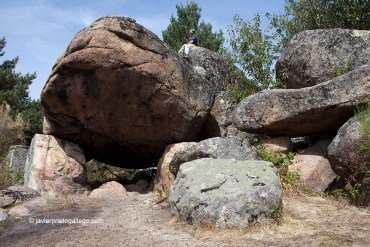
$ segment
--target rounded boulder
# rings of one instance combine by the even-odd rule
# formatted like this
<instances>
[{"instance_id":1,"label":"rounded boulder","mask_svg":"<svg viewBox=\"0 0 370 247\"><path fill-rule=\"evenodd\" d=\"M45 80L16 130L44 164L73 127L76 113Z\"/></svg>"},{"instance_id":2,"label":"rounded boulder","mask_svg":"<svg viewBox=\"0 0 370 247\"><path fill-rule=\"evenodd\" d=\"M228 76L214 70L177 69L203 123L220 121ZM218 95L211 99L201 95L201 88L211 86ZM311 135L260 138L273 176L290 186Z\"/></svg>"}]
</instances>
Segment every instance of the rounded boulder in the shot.
<instances>
[{"instance_id":1,"label":"rounded boulder","mask_svg":"<svg viewBox=\"0 0 370 247\"><path fill-rule=\"evenodd\" d=\"M182 164L176 178L173 190L170 195L169 201L172 213L178 216L189 223L207 224L222 228L227 227L246 227L262 218L275 217L279 215L281 209L282 197L282 188L276 168L269 162L253 160L241 161L221 159L204 158Z\"/></svg>"},{"instance_id":2,"label":"rounded boulder","mask_svg":"<svg viewBox=\"0 0 370 247\"><path fill-rule=\"evenodd\" d=\"M94 158L103 162L129 168L147 167L158 161L167 144L193 140L198 133L212 105L215 92L210 82L199 75L190 64L184 61L153 33L130 18L109 16L100 18L88 27L79 32L70 43L66 51L57 61L41 95L41 100L46 120L46 133L80 144L88 158Z\"/></svg>"}]
</instances>

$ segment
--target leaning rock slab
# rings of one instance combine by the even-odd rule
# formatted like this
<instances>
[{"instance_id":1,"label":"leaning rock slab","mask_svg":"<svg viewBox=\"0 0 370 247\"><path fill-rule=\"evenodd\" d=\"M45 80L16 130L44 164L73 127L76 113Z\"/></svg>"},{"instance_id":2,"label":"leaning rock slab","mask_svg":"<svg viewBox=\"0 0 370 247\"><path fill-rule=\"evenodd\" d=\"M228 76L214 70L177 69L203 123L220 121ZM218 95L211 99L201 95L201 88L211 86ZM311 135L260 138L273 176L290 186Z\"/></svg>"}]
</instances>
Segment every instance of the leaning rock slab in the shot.
<instances>
[{"instance_id":1,"label":"leaning rock slab","mask_svg":"<svg viewBox=\"0 0 370 247\"><path fill-rule=\"evenodd\" d=\"M332 79L344 73L370 62L370 30L325 29L322 30L310 30L301 32L297 34L289 41L277 62L276 66L277 76L281 81L285 82L288 88L300 88L312 86Z\"/></svg>"},{"instance_id":2,"label":"leaning rock slab","mask_svg":"<svg viewBox=\"0 0 370 247\"><path fill-rule=\"evenodd\" d=\"M226 92L224 91L215 97L214 103L208 116L205 121L200 133L199 134L199 138L204 139L215 137L238 137L244 134L236 128L232 122L232 113L235 108L237 104L227 100L224 96Z\"/></svg>"},{"instance_id":3,"label":"leaning rock slab","mask_svg":"<svg viewBox=\"0 0 370 247\"><path fill-rule=\"evenodd\" d=\"M47 124L46 133L80 144L85 150L87 157L126 168L145 168L158 161L165 147L172 143L194 140L198 133L212 105L214 96L218 92L210 82L198 74L191 65L174 53L170 47L159 39L156 35L137 23L131 18L110 16L99 19L76 35L61 58L57 61L41 95L41 100Z\"/></svg>"},{"instance_id":4,"label":"leaning rock slab","mask_svg":"<svg viewBox=\"0 0 370 247\"><path fill-rule=\"evenodd\" d=\"M164 190L168 192L172 190L175 177L179 169L180 165L186 162L202 158L228 159L243 160L260 160L261 158L257 150L246 141L233 138L223 138L215 137L217 138L212 138L196 143L197 142L180 143L167 146L165 151L157 165L157 171L155 181L155 191Z\"/></svg>"},{"instance_id":5,"label":"leaning rock slab","mask_svg":"<svg viewBox=\"0 0 370 247\"><path fill-rule=\"evenodd\" d=\"M54 196L60 196L77 192L81 189L86 180L86 175L84 166L85 162L85 157L83 151L78 145L49 135L36 134L32 140L26 163L24 180L26 185L43 195Z\"/></svg>"},{"instance_id":6,"label":"leaning rock slab","mask_svg":"<svg viewBox=\"0 0 370 247\"><path fill-rule=\"evenodd\" d=\"M324 82L312 87L299 89L279 89L264 91L250 96L246 98L238 105L233 114L233 122L238 129L252 133L261 133L273 136L284 136L297 137L326 132L337 131L352 115L357 106L363 105L370 101L370 65L365 65L344 75L330 81Z\"/></svg>"},{"instance_id":7,"label":"leaning rock slab","mask_svg":"<svg viewBox=\"0 0 370 247\"><path fill-rule=\"evenodd\" d=\"M263 217L272 217L281 210L282 188L277 171L272 163L263 161L246 161L224 160L206 158L192 161L186 163L181 166L175 182L174 188L170 196L169 200L172 213L179 216L184 220L190 223L204 223L214 225L221 228L228 227L246 227Z\"/></svg>"},{"instance_id":8,"label":"leaning rock slab","mask_svg":"<svg viewBox=\"0 0 370 247\"><path fill-rule=\"evenodd\" d=\"M195 47L191 50L187 60L202 77L210 81L213 87L219 92L216 96L211 110L205 121L200 134L200 139L205 139L213 137L226 137L235 136L239 133L233 125L230 117L236 105L225 98L227 86L239 84L234 72L237 68L218 53L209 50L201 47Z\"/></svg>"}]
</instances>

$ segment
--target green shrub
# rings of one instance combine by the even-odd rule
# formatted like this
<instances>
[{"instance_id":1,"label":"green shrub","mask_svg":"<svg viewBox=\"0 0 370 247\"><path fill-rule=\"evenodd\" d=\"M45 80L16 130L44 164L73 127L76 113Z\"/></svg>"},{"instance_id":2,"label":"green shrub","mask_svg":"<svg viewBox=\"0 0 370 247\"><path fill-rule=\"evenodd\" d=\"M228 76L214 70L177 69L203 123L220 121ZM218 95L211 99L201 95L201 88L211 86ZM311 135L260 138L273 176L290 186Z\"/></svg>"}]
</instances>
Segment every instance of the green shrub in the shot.
<instances>
[{"instance_id":1,"label":"green shrub","mask_svg":"<svg viewBox=\"0 0 370 247\"><path fill-rule=\"evenodd\" d=\"M351 184L352 183L347 183L344 188L337 188L329 192L328 193L329 197L333 198L340 201L344 201L357 206L367 206L368 204L368 198L366 198L365 193L361 188L361 184L357 183Z\"/></svg>"},{"instance_id":2,"label":"green shrub","mask_svg":"<svg viewBox=\"0 0 370 247\"><path fill-rule=\"evenodd\" d=\"M262 158L266 161L272 162L275 166L277 169L280 176L280 180L285 191L294 191L303 188L300 184L299 180L299 176L298 172L289 172L288 167L291 161L294 157L296 153L290 152L286 155L272 152L266 149L261 145L257 148Z\"/></svg>"}]
</instances>

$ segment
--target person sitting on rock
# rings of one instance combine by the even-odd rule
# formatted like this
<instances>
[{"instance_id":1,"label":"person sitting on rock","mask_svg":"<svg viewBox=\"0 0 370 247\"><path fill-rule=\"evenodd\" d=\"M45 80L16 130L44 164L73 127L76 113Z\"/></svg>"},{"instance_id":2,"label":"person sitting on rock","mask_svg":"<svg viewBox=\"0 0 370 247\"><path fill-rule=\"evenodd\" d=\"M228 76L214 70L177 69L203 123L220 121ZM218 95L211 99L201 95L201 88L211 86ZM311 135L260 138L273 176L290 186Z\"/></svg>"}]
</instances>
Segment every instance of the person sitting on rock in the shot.
<instances>
[{"instance_id":1,"label":"person sitting on rock","mask_svg":"<svg viewBox=\"0 0 370 247\"><path fill-rule=\"evenodd\" d=\"M189 41L188 43L183 45L179 51L179 55L180 54L184 57L188 57L191 49L194 47L199 45L199 41L196 35L195 36L195 31L194 29L190 29L189 34Z\"/></svg>"}]
</instances>

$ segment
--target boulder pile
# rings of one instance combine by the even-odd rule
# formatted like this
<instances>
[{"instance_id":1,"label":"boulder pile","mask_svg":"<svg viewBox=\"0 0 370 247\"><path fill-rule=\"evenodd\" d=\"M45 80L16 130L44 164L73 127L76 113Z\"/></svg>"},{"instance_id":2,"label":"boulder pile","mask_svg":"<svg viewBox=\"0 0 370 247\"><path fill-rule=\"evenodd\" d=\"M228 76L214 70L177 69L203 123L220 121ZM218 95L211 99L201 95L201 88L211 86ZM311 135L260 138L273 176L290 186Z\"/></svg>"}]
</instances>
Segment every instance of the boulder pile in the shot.
<instances>
[{"instance_id":1,"label":"boulder pile","mask_svg":"<svg viewBox=\"0 0 370 247\"><path fill-rule=\"evenodd\" d=\"M331 183L335 177L339 176L356 187L360 186L365 194L370 198L369 181L370 162L368 154L364 153L360 145L360 137L369 133L362 133L358 122L354 116L356 110L370 103L370 31L333 29L331 30L315 30L300 32L289 41L276 66L278 79L284 81L290 89L272 90L264 91L245 98L235 109L233 113L233 122L239 130L277 137L292 137L313 139L313 146L300 152L295 159L292 170L299 168L300 179L308 185L313 191L322 191L330 188ZM316 148L323 145L314 143L320 136L329 137L325 148Z\"/></svg>"},{"instance_id":2,"label":"boulder pile","mask_svg":"<svg viewBox=\"0 0 370 247\"><path fill-rule=\"evenodd\" d=\"M297 34L288 44L277 64L277 76L288 85L288 89L268 90L247 97L238 104L228 102L223 96L228 85L238 83L233 72L236 68L219 54L200 47L192 49L188 58L182 58L154 34L131 18L110 16L100 18L75 36L62 56L57 60L41 94L41 100L45 116L44 135L36 134L27 153L24 184L44 196L60 196L85 192L86 172L85 161L93 159L120 167L137 169L157 166L155 186L142 179L124 187L117 182L106 183L92 192L89 197L103 199L120 198L154 189L168 196L171 212L190 223L205 223L220 227L245 227L265 217L278 218L282 207L282 185L277 170L271 162L262 161L256 147L249 142L267 135L269 140L259 147L272 152L278 152L284 158L290 157L293 150L298 153L288 170L298 172L300 181L314 191L321 192L327 190L340 177L351 183L359 183L370 199L370 177L363 172L368 157L361 154L359 139L362 133L354 114L355 109L370 103L370 32L338 29L308 31ZM13 215L27 215L35 204L29 203L27 209L19 207ZM2 193L1 205L14 204L12 196ZM2 213L0 220L8 217Z\"/></svg>"}]
</instances>

